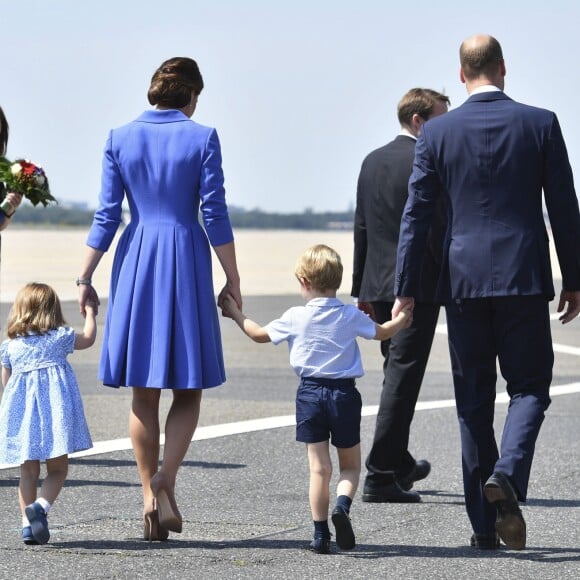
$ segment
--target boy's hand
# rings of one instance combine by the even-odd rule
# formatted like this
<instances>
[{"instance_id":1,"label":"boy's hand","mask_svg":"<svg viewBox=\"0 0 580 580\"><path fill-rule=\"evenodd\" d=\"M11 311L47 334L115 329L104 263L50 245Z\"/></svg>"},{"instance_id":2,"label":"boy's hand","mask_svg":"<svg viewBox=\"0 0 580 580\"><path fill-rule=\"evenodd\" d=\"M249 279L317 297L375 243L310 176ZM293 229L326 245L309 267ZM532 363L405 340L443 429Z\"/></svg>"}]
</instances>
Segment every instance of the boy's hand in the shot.
<instances>
[{"instance_id":1,"label":"boy's hand","mask_svg":"<svg viewBox=\"0 0 580 580\"><path fill-rule=\"evenodd\" d=\"M412 308L406 306L399 312L395 319L400 325L400 328L403 329L407 328L411 326L413 321L413 317Z\"/></svg>"},{"instance_id":2,"label":"boy's hand","mask_svg":"<svg viewBox=\"0 0 580 580\"><path fill-rule=\"evenodd\" d=\"M235 312L240 312L237 304L233 297L229 294L225 294L222 298L221 304L222 310L222 315L225 317L233 318Z\"/></svg>"}]
</instances>

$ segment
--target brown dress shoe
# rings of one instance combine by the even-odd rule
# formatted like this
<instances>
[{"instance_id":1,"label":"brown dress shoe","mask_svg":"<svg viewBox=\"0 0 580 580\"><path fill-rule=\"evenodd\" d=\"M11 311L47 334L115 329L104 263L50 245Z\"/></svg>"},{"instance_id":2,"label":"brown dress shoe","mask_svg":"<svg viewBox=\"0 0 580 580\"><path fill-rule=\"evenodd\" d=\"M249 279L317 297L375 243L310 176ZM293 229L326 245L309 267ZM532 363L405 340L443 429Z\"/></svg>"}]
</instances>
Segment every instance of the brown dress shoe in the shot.
<instances>
[{"instance_id":1,"label":"brown dress shoe","mask_svg":"<svg viewBox=\"0 0 580 580\"><path fill-rule=\"evenodd\" d=\"M500 543L499 538L497 534L488 535L484 534L472 534L470 542L471 547L473 547L484 550L492 550L500 548Z\"/></svg>"},{"instance_id":2,"label":"brown dress shoe","mask_svg":"<svg viewBox=\"0 0 580 580\"><path fill-rule=\"evenodd\" d=\"M487 481L484 486L484 493L487 500L496 506L497 511L497 515L495 527L498 534L508 548L516 550L521 550L525 548L526 540L526 524L519 506L516 493L508 477L501 473L494 473Z\"/></svg>"}]
</instances>

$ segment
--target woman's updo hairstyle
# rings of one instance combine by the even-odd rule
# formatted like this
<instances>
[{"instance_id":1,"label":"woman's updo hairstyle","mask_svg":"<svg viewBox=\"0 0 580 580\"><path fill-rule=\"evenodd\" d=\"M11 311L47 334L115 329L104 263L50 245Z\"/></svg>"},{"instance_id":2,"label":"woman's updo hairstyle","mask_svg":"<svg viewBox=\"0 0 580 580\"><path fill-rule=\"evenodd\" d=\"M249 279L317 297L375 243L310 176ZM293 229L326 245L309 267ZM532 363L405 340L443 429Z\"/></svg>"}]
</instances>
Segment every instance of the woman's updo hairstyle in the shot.
<instances>
[{"instance_id":1,"label":"woman's updo hairstyle","mask_svg":"<svg viewBox=\"0 0 580 580\"><path fill-rule=\"evenodd\" d=\"M165 108L180 109L190 104L192 91L199 96L204 86L202 77L197 64L193 59L185 57L176 57L163 62L153 75L148 93L149 104L160 106Z\"/></svg>"}]
</instances>

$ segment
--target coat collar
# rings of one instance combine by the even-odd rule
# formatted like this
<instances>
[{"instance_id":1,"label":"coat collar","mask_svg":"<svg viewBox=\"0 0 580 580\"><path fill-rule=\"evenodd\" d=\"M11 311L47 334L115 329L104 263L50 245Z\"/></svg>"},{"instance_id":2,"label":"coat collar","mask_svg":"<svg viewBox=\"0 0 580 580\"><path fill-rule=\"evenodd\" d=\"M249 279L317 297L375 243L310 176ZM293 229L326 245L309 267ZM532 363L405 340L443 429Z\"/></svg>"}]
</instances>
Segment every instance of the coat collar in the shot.
<instances>
[{"instance_id":1,"label":"coat collar","mask_svg":"<svg viewBox=\"0 0 580 580\"><path fill-rule=\"evenodd\" d=\"M467 99L466 103L475 102L493 101L500 100L513 100L502 91L486 91L488 92L483 92L472 95Z\"/></svg>"},{"instance_id":2,"label":"coat collar","mask_svg":"<svg viewBox=\"0 0 580 580\"><path fill-rule=\"evenodd\" d=\"M160 110L154 109L156 110L148 110L141 114L136 120L137 122L154 123L166 123L186 121L192 120L179 110L175 109Z\"/></svg>"}]
</instances>

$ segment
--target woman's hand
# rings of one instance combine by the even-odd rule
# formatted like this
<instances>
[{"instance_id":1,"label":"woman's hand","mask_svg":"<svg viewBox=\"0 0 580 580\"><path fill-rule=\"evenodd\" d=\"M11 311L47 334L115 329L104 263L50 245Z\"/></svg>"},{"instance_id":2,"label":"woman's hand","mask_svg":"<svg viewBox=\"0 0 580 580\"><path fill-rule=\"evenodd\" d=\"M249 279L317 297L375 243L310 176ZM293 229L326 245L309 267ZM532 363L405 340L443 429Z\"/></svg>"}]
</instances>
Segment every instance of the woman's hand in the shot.
<instances>
[{"instance_id":1,"label":"woman's hand","mask_svg":"<svg viewBox=\"0 0 580 580\"><path fill-rule=\"evenodd\" d=\"M98 307L100 303L97 293L93 286L88 284L81 284L78 286L79 290L79 296L78 300L80 308L80 312L83 317L86 317L87 307L93 309L95 316L98 314Z\"/></svg>"},{"instance_id":2,"label":"woman's hand","mask_svg":"<svg viewBox=\"0 0 580 580\"><path fill-rule=\"evenodd\" d=\"M16 209L20 204L23 196L19 193L9 192L2 201L2 205L3 207L2 212L7 219L2 219L0 223L0 231L5 229L11 222L11 219ZM7 211L3 208L7 205L11 208L11 211Z\"/></svg>"},{"instance_id":3,"label":"woman's hand","mask_svg":"<svg viewBox=\"0 0 580 580\"><path fill-rule=\"evenodd\" d=\"M233 241L213 248L220 262L226 277L226 283L218 297L218 306L223 309L222 305L226 295L230 294L233 298L241 311L242 309L242 299L240 287L240 277L238 272L235 254L235 246Z\"/></svg>"},{"instance_id":4,"label":"woman's hand","mask_svg":"<svg viewBox=\"0 0 580 580\"><path fill-rule=\"evenodd\" d=\"M238 309L242 310L242 299L241 292L239 284L234 284L230 282L226 282L218 297L217 305L221 309L224 316L228 316L225 311L225 303L228 296L236 302Z\"/></svg>"},{"instance_id":5,"label":"woman's hand","mask_svg":"<svg viewBox=\"0 0 580 580\"><path fill-rule=\"evenodd\" d=\"M14 213L20 204L21 204L23 197L21 194L13 192L9 192L5 197L5 201L7 201L12 207Z\"/></svg>"}]
</instances>

